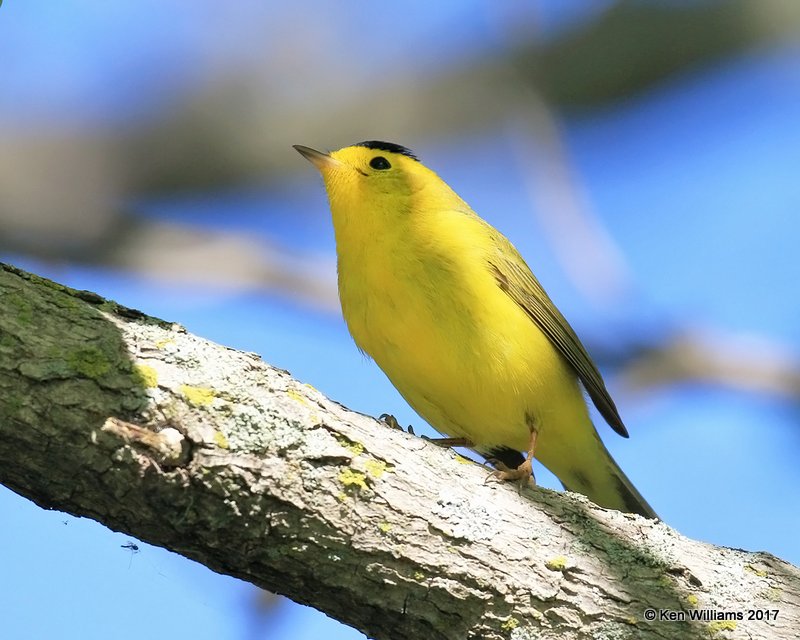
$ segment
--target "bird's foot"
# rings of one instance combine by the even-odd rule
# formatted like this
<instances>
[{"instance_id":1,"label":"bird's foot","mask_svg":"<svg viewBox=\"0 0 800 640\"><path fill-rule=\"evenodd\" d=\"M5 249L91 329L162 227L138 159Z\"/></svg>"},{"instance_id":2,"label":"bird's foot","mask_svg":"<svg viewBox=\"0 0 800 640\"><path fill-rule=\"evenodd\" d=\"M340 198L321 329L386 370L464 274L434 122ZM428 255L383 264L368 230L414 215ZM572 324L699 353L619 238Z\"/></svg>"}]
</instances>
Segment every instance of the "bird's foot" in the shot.
<instances>
[{"instance_id":1,"label":"bird's foot","mask_svg":"<svg viewBox=\"0 0 800 640\"><path fill-rule=\"evenodd\" d=\"M490 480L494 480L498 482L516 482L520 489L527 487L531 487L536 485L532 467L531 460L527 459L516 468L510 468L498 460L489 460L497 468L487 476L484 484Z\"/></svg>"},{"instance_id":2,"label":"bird's foot","mask_svg":"<svg viewBox=\"0 0 800 640\"><path fill-rule=\"evenodd\" d=\"M412 426L410 424L407 428L407 430L402 427L394 416L390 414L384 413L379 416L379 420L383 422L391 428L398 429L401 431L406 432L412 435L416 435Z\"/></svg>"},{"instance_id":3,"label":"bird's foot","mask_svg":"<svg viewBox=\"0 0 800 640\"><path fill-rule=\"evenodd\" d=\"M491 479L495 479L499 482L509 481L517 483L520 489L531 486L535 486L536 482L533 472L532 463L534 459L538 434L532 419L531 418L529 444L526 459L515 468L511 468L498 459L495 458L490 460L496 469L487 477L485 482Z\"/></svg>"}]
</instances>

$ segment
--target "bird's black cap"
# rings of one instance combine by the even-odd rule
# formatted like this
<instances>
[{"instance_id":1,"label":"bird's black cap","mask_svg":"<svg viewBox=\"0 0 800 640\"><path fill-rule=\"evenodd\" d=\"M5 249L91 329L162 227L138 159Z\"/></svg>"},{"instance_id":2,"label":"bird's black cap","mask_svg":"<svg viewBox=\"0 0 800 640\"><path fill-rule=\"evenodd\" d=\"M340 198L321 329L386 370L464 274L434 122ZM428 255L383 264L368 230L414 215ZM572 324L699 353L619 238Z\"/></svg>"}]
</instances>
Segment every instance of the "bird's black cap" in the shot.
<instances>
[{"instance_id":1,"label":"bird's black cap","mask_svg":"<svg viewBox=\"0 0 800 640\"><path fill-rule=\"evenodd\" d=\"M408 157L414 160L419 161L418 157L409 149L401 145L389 142L371 140L357 143L353 146L361 146L369 149L386 151L403 155Z\"/></svg>"}]
</instances>

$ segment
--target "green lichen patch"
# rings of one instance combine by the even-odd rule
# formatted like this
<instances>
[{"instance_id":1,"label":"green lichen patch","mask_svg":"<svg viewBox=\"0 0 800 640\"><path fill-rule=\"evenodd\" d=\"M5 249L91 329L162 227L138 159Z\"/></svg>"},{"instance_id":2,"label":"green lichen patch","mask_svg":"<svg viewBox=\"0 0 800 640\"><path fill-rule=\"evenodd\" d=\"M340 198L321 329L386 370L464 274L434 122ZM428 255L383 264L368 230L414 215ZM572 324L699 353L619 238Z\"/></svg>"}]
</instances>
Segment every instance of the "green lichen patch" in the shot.
<instances>
[{"instance_id":1,"label":"green lichen patch","mask_svg":"<svg viewBox=\"0 0 800 640\"><path fill-rule=\"evenodd\" d=\"M361 443L353 441L346 437L340 434L336 434L335 436L338 443L344 448L351 452L355 456L361 455L364 451L364 447Z\"/></svg>"},{"instance_id":2,"label":"green lichen patch","mask_svg":"<svg viewBox=\"0 0 800 640\"><path fill-rule=\"evenodd\" d=\"M9 293L4 295L4 305L11 309L14 317L14 321L21 325L30 325L34 318L34 307L30 299L24 295L19 293Z\"/></svg>"},{"instance_id":3,"label":"green lichen patch","mask_svg":"<svg viewBox=\"0 0 800 640\"><path fill-rule=\"evenodd\" d=\"M759 594L766 599L773 602L777 602L781 600L783 595L783 589L775 587L771 587L763 591Z\"/></svg>"},{"instance_id":4,"label":"green lichen patch","mask_svg":"<svg viewBox=\"0 0 800 640\"><path fill-rule=\"evenodd\" d=\"M723 621L717 621L711 622L706 626L712 635L719 633L723 631L733 631L737 629L737 625L736 621L730 620Z\"/></svg>"},{"instance_id":5,"label":"green lichen patch","mask_svg":"<svg viewBox=\"0 0 800 640\"><path fill-rule=\"evenodd\" d=\"M518 627L520 623L519 620L513 617L509 617L501 626L501 630L510 632Z\"/></svg>"},{"instance_id":6,"label":"green lichen patch","mask_svg":"<svg viewBox=\"0 0 800 640\"><path fill-rule=\"evenodd\" d=\"M209 407L217 395L215 390L209 388L193 386L184 384L179 387L181 392L191 404L200 407Z\"/></svg>"},{"instance_id":7,"label":"green lichen patch","mask_svg":"<svg viewBox=\"0 0 800 640\"><path fill-rule=\"evenodd\" d=\"M223 449L229 449L230 445L226 437L223 433L219 431L215 431L213 437L215 444L219 447Z\"/></svg>"},{"instance_id":8,"label":"green lichen patch","mask_svg":"<svg viewBox=\"0 0 800 640\"><path fill-rule=\"evenodd\" d=\"M307 399L300 393L294 389L290 388L286 391L286 396L297 402L304 405L308 405Z\"/></svg>"},{"instance_id":9,"label":"green lichen patch","mask_svg":"<svg viewBox=\"0 0 800 640\"><path fill-rule=\"evenodd\" d=\"M134 374L137 374L142 384L145 388L156 388L158 385L158 378L157 371L152 366L141 364L134 365Z\"/></svg>"},{"instance_id":10,"label":"green lichen patch","mask_svg":"<svg viewBox=\"0 0 800 640\"><path fill-rule=\"evenodd\" d=\"M345 468L339 473L338 478L339 482L347 488L356 489L367 489L366 477L364 473L349 468Z\"/></svg>"},{"instance_id":11,"label":"green lichen patch","mask_svg":"<svg viewBox=\"0 0 800 640\"><path fill-rule=\"evenodd\" d=\"M567 566L567 558L564 556L556 556L546 561L545 564L546 568L552 571L558 571L562 572L566 570Z\"/></svg>"},{"instance_id":12,"label":"green lichen patch","mask_svg":"<svg viewBox=\"0 0 800 640\"><path fill-rule=\"evenodd\" d=\"M104 351L95 346L86 346L77 349L67 354L67 363L71 370L83 376L97 381L110 372L112 368L112 364Z\"/></svg>"},{"instance_id":13,"label":"green lichen patch","mask_svg":"<svg viewBox=\"0 0 800 640\"><path fill-rule=\"evenodd\" d=\"M381 478L389 469L387 463L381 460L369 459L364 464L364 468L369 476L375 479Z\"/></svg>"},{"instance_id":14,"label":"green lichen patch","mask_svg":"<svg viewBox=\"0 0 800 640\"><path fill-rule=\"evenodd\" d=\"M764 570L758 569L751 564L745 564L744 570L751 573L759 577L768 577L768 572Z\"/></svg>"}]
</instances>

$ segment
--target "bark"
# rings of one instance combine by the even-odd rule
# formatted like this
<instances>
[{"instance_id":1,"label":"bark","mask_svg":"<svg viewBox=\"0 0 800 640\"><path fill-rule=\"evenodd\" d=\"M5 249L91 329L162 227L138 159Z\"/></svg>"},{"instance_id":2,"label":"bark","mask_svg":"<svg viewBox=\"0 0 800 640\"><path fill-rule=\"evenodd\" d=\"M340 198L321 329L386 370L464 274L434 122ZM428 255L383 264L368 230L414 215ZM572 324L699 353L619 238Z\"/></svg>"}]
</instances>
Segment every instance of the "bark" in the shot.
<instances>
[{"instance_id":1,"label":"bark","mask_svg":"<svg viewBox=\"0 0 800 640\"><path fill-rule=\"evenodd\" d=\"M800 632L800 570L771 555L717 547L687 539L663 523L601 509L573 494L485 483L486 470L452 452L348 410L251 354L238 352L193 336L181 328L84 292L76 291L0 264L0 482L44 507L93 518L109 527L180 553L212 568L313 606L377 639L552 638L795 638ZM655 622L644 619L647 609L657 610Z\"/></svg>"}]
</instances>

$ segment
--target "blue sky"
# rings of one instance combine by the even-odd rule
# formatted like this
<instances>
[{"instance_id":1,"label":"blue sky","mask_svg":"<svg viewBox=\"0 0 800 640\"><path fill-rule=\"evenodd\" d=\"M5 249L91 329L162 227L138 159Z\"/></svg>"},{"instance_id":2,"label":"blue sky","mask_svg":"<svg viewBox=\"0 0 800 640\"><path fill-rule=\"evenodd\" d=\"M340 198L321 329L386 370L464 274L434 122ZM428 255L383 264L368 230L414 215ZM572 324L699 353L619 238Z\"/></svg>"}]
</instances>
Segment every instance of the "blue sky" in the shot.
<instances>
[{"instance_id":1,"label":"blue sky","mask_svg":"<svg viewBox=\"0 0 800 640\"><path fill-rule=\"evenodd\" d=\"M515 164L507 128L497 125L456 138L403 139L482 215L511 237L580 334L602 344L631 329L656 337L674 326L699 326L779 340L789 356L800 350L797 241L800 199L799 49L757 51L679 76L634 99L590 113L562 115L564 137L584 194L628 261L637 291L616 309L600 309L584 299L565 276L532 215L521 169ZM110 627L121 640L153 631L201 639L362 637L316 612L287 603L260 634L248 607L255 596L248 585L141 542L138 554L120 547L134 539L87 520L46 511L0 487L0 555L5 579L0 587L0 614L7 637L106 638ZM786 492L799 484L797 407L782 399L686 383L645 398L626 394L620 404L632 437L622 441L598 420L599 430L618 462L667 523L689 536L717 544L770 552L800 564L800 513L786 505ZM242 58L257 55L250 22L270 19L279 6L245 1L226 17L224 29L244 34L235 40L220 38L216 3L122 2L110 5L8 1L0 9L0 56L5 89L0 95L0 127L67 114L86 128L139 116L165 102L164 86L193 80L193 65L208 61L214 48L234 47ZM421 424L378 369L355 350L339 315L318 312L276 296L179 288L117 272L49 265L7 255L23 267L181 323L206 338L253 352L352 408L375 415L391 410L403 424ZM495 46L486 21L487 2L464 3L414 3L404 11L364 6L358 17L339 17L335 36L362 73L382 72L401 58L426 59L433 51L446 51L438 64L446 65ZM147 214L279 237L291 245L332 254L334 246L321 180L309 166L280 186L152 203ZM541 2L547 25L554 29L582 15L581 3ZM297 142L323 148L330 144L297 131ZM390 18L394 36L388 39L378 27ZM255 217L259 209L281 211L283 216ZM543 485L559 486L541 470L536 476ZM315 6L324 15L335 10L330 2Z\"/></svg>"}]
</instances>

